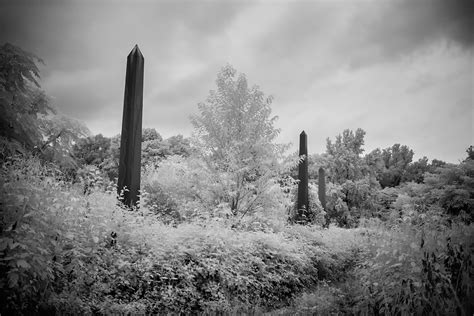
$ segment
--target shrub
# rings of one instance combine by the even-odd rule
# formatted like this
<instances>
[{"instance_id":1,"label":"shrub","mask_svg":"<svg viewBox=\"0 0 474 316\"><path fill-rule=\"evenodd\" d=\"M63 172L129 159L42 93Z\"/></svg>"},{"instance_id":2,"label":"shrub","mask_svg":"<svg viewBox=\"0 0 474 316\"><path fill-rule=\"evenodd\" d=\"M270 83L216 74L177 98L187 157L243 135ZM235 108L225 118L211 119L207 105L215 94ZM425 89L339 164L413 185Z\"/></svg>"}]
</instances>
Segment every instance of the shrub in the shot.
<instances>
[{"instance_id":1,"label":"shrub","mask_svg":"<svg viewBox=\"0 0 474 316\"><path fill-rule=\"evenodd\" d=\"M327 218L329 222L335 222L338 226L343 227L350 226L352 222L352 218L348 208L347 203L343 201L344 197L342 186L337 184L332 183L328 183L327 188Z\"/></svg>"},{"instance_id":2,"label":"shrub","mask_svg":"<svg viewBox=\"0 0 474 316\"><path fill-rule=\"evenodd\" d=\"M268 208L267 229L250 229L232 228L224 222L204 219L173 226L163 224L145 205L138 210L129 211L118 206L115 192L95 190L84 197L81 186L57 180L54 167L41 165L37 159L18 159L2 165L1 200L4 212L1 224L0 255L2 314L141 314L248 311L244 306L255 306L255 310L264 311L288 304L296 294L315 286L320 278L331 278L348 263L346 252L326 248L317 229L313 227L287 227L275 218L285 210L280 208L274 215ZM280 192L277 184L272 190Z\"/></svg>"},{"instance_id":3,"label":"shrub","mask_svg":"<svg viewBox=\"0 0 474 316\"><path fill-rule=\"evenodd\" d=\"M219 184L215 182L213 176L207 169L204 163L198 159L188 158L186 159L180 156L171 156L161 161L159 165L153 164L147 165L142 172L142 187L145 194L144 201L144 205L159 213L177 220L191 219L197 217L209 217L208 213L216 207L222 202L220 198L223 194Z\"/></svg>"},{"instance_id":4,"label":"shrub","mask_svg":"<svg viewBox=\"0 0 474 316\"><path fill-rule=\"evenodd\" d=\"M356 276L360 293L354 312L368 314L438 314L447 315L463 313L472 314L473 306L470 299L473 293L474 270L472 249L474 230L473 226L458 226L451 229L419 226L403 223L395 227L390 228L380 223L376 225L372 224L366 225L367 247Z\"/></svg>"},{"instance_id":5,"label":"shrub","mask_svg":"<svg viewBox=\"0 0 474 316\"><path fill-rule=\"evenodd\" d=\"M143 199L143 203L148 209L158 216L162 222L167 224L174 223L178 223L182 221L182 218L178 210L177 202L158 184L152 184L146 183L142 191L145 192L141 195L141 199Z\"/></svg>"},{"instance_id":6,"label":"shrub","mask_svg":"<svg viewBox=\"0 0 474 316\"><path fill-rule=\"evenodd\" d=\"M308 187L309 212L304 212L303 216L304 220L303 222L309 224L315 224L319 226L325 225L326 221L325 217L326 213L323 208L319 199L318 192L318 186L310 183ZM298 193L296 185L291 188L292 195L293 205L290 210L289 214L289 218L292 223L296 217L297 219L297 195Z\"/></svg>"}]
</instances>

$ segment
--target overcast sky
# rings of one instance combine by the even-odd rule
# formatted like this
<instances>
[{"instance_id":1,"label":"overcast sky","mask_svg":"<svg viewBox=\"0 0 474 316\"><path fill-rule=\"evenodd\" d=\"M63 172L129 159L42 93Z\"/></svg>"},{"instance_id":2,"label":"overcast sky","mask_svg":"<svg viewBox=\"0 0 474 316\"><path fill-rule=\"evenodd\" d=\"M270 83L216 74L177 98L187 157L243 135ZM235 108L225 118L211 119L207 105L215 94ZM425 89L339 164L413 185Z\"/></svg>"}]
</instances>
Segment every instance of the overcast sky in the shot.
<instances>
[{"instance_id":1,"label":"overcast sky","mask_svg":"<svg viewBox=\"0 0 474 316\"><path fill-rule=\"evenodd\" d=\"M42 1L7 0L0 3L0 43L9 42L42 57L46 64L42 69L42 85L60 111L85 122L94 134L115 135L121 132L126 57L136 43L145 57L145 77L143 126L156 128L164 137L180 134L190 136L193 129L188 116L197 112L197 103L204 101L209 91L215 88L216 73L227 63L246 75L250 84L257 84L265 94L274 96L273 114L279 116L277 127L281 128L280 142L292 142L295 151L301 130L307 131L309 153L324 153L327 136L332 139L346 128L354 130L360 127L366 131L365 152L399 143L407 145L414 150L416 159L425 156L457 163L466 156L465 149L474 142L473 67L473 0L442 0L248 1Z\"/></svg>"}]
</instances>

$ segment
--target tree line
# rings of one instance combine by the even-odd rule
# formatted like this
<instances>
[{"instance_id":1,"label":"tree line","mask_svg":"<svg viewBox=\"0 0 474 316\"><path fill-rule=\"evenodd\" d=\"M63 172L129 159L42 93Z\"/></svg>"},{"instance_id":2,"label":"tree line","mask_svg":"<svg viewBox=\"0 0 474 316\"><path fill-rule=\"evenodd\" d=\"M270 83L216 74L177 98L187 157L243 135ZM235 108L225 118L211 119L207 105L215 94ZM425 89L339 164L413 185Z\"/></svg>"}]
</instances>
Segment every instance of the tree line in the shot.
<instances>
[{"instance_id":1,"label":"tree line","mask_svg":"<svg viewBox=\"0 0 474 316\"><path fill-rule=\"evenodd\" d=\"M189 118L195 130L190 139L179 135L165 139L153 128L143 128L142 139L142 171L146 173L143 188L151 193L144 201L158 213L173 214L174 220L186 218L178 209L186 209L186 205L198 201L206 208L228 208L228 216L241 217L270 207L275 199L275 186L294 201L297 164L302 160L295 153L287 154L288 144L276 144L275 140L280 131L274 125L278 118L272 115L272 96L267 96L256 86L249 86L246 76L239 73L228 64L217 74L216 89L210 91L206 100L198 104L198 114ZM309 155L309 172L313 218L347 227L356 226L361 218L373 217L386 218L396 213L402 218L404 213L422 213L439 206L447 215L461 216L471 222L474 193L472 188L473 164L473 147L468 147L466 159L457 165L434 159L430 162L427 156L413 162L414 151L405 145L398 144L382 149L376 149L364 155L364 139L366 132L360 128L355 131L347 129L333 139L328 138L325 153ZM120 136L91 135L87 128L75 121L59 114L39 85L39 71L36 65L41 59L10 44L5 44L0 49L2 100L3 121L9 118L16 123L2 121L3 159L10 154L11 143L15 141L40 155L44 160L57 164L70 181L84 183L84 193L90 192L93 187L102 188L113 185L118 171ZM317 198L319 168L324 168L327 178L327 204L324 210ZM161 169L165 168L187 174L181 181L182 190L166 181L152 178L166 173ZM289 217L294 208L292 204L287 206ZM22 120L12 120L15 115L21 115Z\"/></svg>"}]
</instances>

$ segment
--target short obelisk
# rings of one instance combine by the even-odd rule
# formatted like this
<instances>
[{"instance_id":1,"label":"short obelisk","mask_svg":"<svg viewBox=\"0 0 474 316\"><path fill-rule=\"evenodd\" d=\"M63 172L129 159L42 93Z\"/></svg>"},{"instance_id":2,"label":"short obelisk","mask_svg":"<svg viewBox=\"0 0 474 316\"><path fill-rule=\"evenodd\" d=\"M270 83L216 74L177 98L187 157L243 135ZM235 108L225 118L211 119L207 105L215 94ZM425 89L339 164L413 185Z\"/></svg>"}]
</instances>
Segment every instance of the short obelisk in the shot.
<instances>
[{"instance_id":1,"label":"short obelisk","mask_svg":"<svg viewBox=\"0 0 474 316\"><path fill-rule=\"evenodd\" d=\"M307 139L307 135L303 130L300 136L300 140L299 155L300 157L304 155L304 159L299 163L298 177L299 181L298 186L297 211L299 221L304 221L308 220L304 217L309 214L308 183L308 162Z\"/></svg>"},{"instance_id":2,"label":"short obelisk","mask_svg":"<svg viewBox=\"0 0 474 316\"><path fill-rule=\"evenodd\" d=\"M318 194L320 202L325 212L326 210L326 191L325 174L325 170L321 167L320 167L318 172L318 176L319 180L318 181Z\"/></svg>"},{"instance_id":3,"label":"short obelisk","mask_svg":"<svg viewBox=\"0 0 474 316\"><path fill-rule=\"evenodd\" d=\"M127 206L131 207L137 204L139 198L140 184L141 152L142 123L143 101L144 67L144 57L136 44L127 58L126 79L125 86L123 116L121 138L118 185L117 188L119 195L123 190L123 203Z\"/></svg>"}]
</instances>

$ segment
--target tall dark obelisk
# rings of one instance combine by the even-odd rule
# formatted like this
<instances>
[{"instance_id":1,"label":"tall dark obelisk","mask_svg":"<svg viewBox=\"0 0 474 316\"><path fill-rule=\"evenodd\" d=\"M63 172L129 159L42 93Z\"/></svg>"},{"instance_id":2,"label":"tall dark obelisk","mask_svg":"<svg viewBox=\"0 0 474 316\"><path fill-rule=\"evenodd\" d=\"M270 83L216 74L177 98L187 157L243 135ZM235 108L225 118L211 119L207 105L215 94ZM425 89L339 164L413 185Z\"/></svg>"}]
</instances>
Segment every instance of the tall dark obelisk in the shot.
<instances>
[{"instance_id":1,"label":"tall dark obelisk","mask_svg":"<svg viewBox=\"0 0 474 316\"><path fill-rule=\"evenodd\" d=\"M298 219L299 221L303 221L307 220L303 215L309 214L308 181L308 162L307 139L307 135L303 130L300 135L300 139L299 156L305 155L304 159L300 162L299 166L298 175L299 180L298 187L297 209Z\"/></svg>"},{"instance_id":2,"label":"tall dark obelisk","mask_svg":"<svg viewBox=\"0 0 474 316\"><path fill-rule=\"evenodd\" d=\"M123 194L123 203L130 207L135 205L139 198L140 182L141 152L142 123L143 101L144 67L144 58L136 44L127 58L126 79L125 86L123 116L121 138L119 169L118 185L117 188L119 195L125 187L126 189Z\"/></svg>"}]
</instances>

